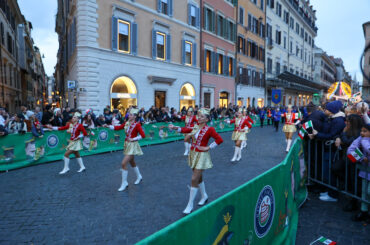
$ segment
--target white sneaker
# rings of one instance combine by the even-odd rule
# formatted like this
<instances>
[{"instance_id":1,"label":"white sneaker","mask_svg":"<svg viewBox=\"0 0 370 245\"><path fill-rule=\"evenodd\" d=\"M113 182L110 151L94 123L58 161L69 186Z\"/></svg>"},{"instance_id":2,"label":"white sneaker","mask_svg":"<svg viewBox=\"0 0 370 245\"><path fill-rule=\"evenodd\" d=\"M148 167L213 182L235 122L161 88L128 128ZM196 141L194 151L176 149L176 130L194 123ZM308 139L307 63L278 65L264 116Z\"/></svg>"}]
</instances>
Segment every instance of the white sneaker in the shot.
<instances>
[{"instance_id":1,"label":"white sneaker","mask_svg":"<svg viewBox=\"0 0 370 245\"><path fill-rule=\"evenodd\" d=\"M337 202L338 200L338 199L330 197L329 195L324 195L326 196L320 196L319 199L323 201L330 202Z\"/></svg>"},{"instance_id":2,"label":"white sneaker","mask_svg":"<svg viewBox=\"0 0 370 245\"><path fill-rule=\"evenodd\" d=\"M128 184L127 182L123 182L121 186L118 190L119 192L123 191L127 188Z\"/></svg>"}]
</instances>

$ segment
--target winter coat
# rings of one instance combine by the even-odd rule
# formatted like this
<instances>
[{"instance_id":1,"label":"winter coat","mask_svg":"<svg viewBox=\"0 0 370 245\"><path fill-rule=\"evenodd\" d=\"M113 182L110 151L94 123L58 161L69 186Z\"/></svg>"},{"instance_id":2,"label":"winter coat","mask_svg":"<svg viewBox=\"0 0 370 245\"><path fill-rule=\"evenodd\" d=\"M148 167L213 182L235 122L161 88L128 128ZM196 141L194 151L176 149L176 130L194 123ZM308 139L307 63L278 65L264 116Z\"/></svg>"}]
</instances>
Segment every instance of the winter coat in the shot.
<instances>
[{"instance_id":1,"label":"winter coat","mask_svg":"<svg viewBox=\"0 0 370 245\"><path fill-rule=\"evenodd\" d=\"M345 115L343 112L339 111L339 112L330 117L328 122L324 123L324 127L323 125L324 130L320 132L314 127L318 132L316 136L317 139L327 140L331 140L334 139L340 135L345 127Z\"/></svg>"}]
</instances>

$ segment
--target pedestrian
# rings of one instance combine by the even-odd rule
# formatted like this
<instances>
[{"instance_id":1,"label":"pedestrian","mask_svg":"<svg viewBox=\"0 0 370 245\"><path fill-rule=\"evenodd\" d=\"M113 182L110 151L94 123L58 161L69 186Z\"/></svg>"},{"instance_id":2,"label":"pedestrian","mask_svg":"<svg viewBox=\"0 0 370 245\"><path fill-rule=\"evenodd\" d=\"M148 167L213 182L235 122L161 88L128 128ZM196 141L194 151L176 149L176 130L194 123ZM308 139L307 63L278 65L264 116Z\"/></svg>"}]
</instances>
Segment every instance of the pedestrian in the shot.
<instances>
[{"instance_id":1,"label":"pedestrian","mask_svg":"<svg viewBox=\"0 0 370 245\"><path fill-rule=\"evenodd\" d=\"M300 122L297 118L296 114L292 112L292 105L288 105L287 110L287 111L283 116L285 119L285 123L283 127L283 131L285 134L287 146L286 148L286 152L288 153L290 149L292 142L293 133L297 132L296 131L296 125Z\"/></svg>"},{"instance_id":2,"label":"pedestrian","mask_svg":"<svg viewBox=\"0 0 370 245\"><path fill-rule=\"evenodd\" d=\"M238 161L241 159L241 145L242 141L246 141L247 139L246 133L248 129L250 129L252 126L248 120L243 116L243 110L244 109L240 108L239 109L235 114L236 116L237 117L232 120L226 120L224 121L230 124L234 124L234 130L232 134L232 139L235 143L235 147L234 154L233 159L232 157L231 162Z\"/></svg>"},{"instance_id":3,"label":"pedestrian","mask_svg":"<svg viewBox=\"0 0 370 245\"><path fill-rule=\"evenodd\" d=\"M198 121L195 115L194 116L194 111L192 107L189 107L187 111L187 115L182 117L181 119L185 122L185 127L193 129L194 126ZM186 141L185 139L187 135L188 134L185 134L184 143L185 149L184 156L187 156L189 153L191 146L191 138L188 138Z\"/></svg>"},{"instance_id":4,"label":"pedestrian","mask_svg":"<svg viewBox=\"0 0 370 245\"><path fill-rule=\"evenodd\" d=\"M85 170L86 169L84 165L81 157L79 151L83 149L82 144L80 139L87 135L87 133L85 129L82 124L79 123L79 122L81 115L79 112L75 112L71 120L71 123L67 123L67 125L66 126L58 127L52 127L53 130L64 131L62 130L67 130L67 132L71 134L70 140L68 145L67 145L65 154L64 155L64 167L62 171L58 174L62 175L68 172L69 170L69 164L70 158L69 158L71 154L74 154L78 163L80 167L80 169L76 172L81 172Z\"/></svg>"},{"instance_id":5,"label":"pedestrian","mask_svg":"<svg viewBox=\"0 0 370 245\"><path fill-rule=\"evenodd\" d=\"M175 126L171 124L169 126L170 129L176 129L182 133L190 133L185 137L189 138L191 137L193 141L189 155L188 159L188 163L193 172L192 174L191 183L190 194L188 203L183 213L188 214L192 212L193 208L193 203L199 188L201 195L201 199L197 205L202 206L208 201L208 196L205 189L205 184L203 180L203 171L213 167L210 155L209 150L214 148L219 145L223 142L223 140L213 127L209 127L207 124L210 120L210 110L205 108L198 109L198 125L195 125L193 129L185 127L181 128ZM216 140L208 146L208 142L211 137Z\"/></svg>"},{"instance_id":6,"label":"pedestrian","mask_svg":"<svg viewBox=\"0 0 370 245\"><path fill-rule=\"evenodd\" d=\"M263 125L265 117L266 112L264 108L260 108L259 113L260 123L260 127L263 128Z\"/></svg>"},{"instance_id":7,"label":"pedestrian","mask_svg":"<svg viewBox=\"0 0 370 245\"><path fill-rule=\"evenodd\" d=\"M274 125L276 133L277 132L278 132L279 125L281 117L281 113L278 107L277 107L274 112L273 117Z\"/></svg>"},{"instance_id":8,"label":"pedestrian","mask_svg":"<svg viewBox=\"0 0 370 245\"><path fill-rule=\"evenodd\" d=\"M109 125L110 129L115 130L119 130L124 129L126 136L124 144L124 149L123 154L125 155L121 163L122 167L122 182L120 187L117 191L124 191L128 185L127 179L128 173L128 162L134 170L137 178L134 184L137 185L141 182L142 176L138 168L134 159L134 156L138 156L143 155L143 153L138 142L140 139L145 138L145 134L139 122L136 122L136 118L139 111L139 109L131 108L128 114L128 121L118 126Z\"/></svg>"}]
</instances>

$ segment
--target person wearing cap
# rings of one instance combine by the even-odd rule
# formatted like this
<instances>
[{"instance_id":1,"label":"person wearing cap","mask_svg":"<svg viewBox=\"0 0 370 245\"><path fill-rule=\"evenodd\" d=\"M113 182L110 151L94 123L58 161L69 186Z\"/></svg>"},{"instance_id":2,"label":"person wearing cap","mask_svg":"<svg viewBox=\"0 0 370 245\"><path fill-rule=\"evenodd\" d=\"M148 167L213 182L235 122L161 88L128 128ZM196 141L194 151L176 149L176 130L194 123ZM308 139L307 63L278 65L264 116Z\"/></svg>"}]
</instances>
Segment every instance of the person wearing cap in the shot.
<instances>
[{"instance_id":1,"label":"person wearing cap","mask_svg":"<svg viewBox=\"0 0 370 245\"><path fill-rule=\"evenodd\" d=\"M80 167L80 169L76 172L81 172L85 170L86 169L84 165L81 157L79 153L79 151L83 149L82 143L81 142L81 138L88 135L85 129L82 124L79 123L79 122L81 115L79 112L75 112L72 118L70 123L67 123L67 125L62 127L52 127L53 130L59 130L57 131L67 130L67 132L71 134L70 141L66 148L66 152L64 155L64 167L62 171L58 174L64 174L68 172L69 170L69 164L70 158L68 157L72 154L74 154L78 163Z\"/></svg>"},{"instance_id":2,"label":"person wearing cap","mask_svg":"<svg viewBox=\"0 0 370 245\"><path fill-rule=\"evenodd\" d=\"M128 172L128 162L134 170L137 178L134 184L136 185L140 183L142 179L142 176L138 168L134 159L134 156L138 156L143 155L143 153L138 142L141 139L145 138L145 134L139 122L136 122L136 117L140 109L131 108L128 114L128 121L118 126L109 125L110 129L115 130L120 130L124 129L126 135L124 145L124 150L123 152L125 156L122 161L122 182L120 187L117 191L123 191L127 188L128 184L127 180Z\"/></svg>"},{"instance_id":3,"label":"person wearing cap","mask_svg":"<svg viewBox=\"0 0 370 245\"><path fill-rule=\"evenodd\" d=\"M296 113L293 113L292 109L292 105L288 105L287 110L283 115L283 116L285 119L285 123L283 127L283 131L285 134L287 146L286 148L286 152L288 153L290 149L292 142L293 133L297 132L296 131L296 124L297 126L300 122Z\"/></svg>"},{"instance_id":4,"label":"person wearing cap","mask_svg":"<svg viewBox=\"0 0 370 245\"><path fill-rule=\"evenodd\" d=\"M230 124L234 123L234 130L232 134L232 140L235 141L235 149L233 159L232 157L231 162L238 161L241 159L241 145L242 141L246 141L247 139L246 133L252 126L253 120L249 120L243 116L243 109L239 108L237 112L235 113L236 117L232 120L226 120L224 121Z\"/></svg>"},{"instance_id":5,"label":"person wearing cap","mask_svg":"<svg viewBox=\"0 0 370 245\"><path fill-rule=\"evenodd\" d=\"M208 201L208 196L205 189L205 186L202 175L203 171L213 167L209 151L210 149L214 149L216 146L221 144L223 140L213 127L208 126L207 124L210 120L210 109L203 108L198 110L198 125L195 125L194 128L183 127L183 128L178 127L171 124L169 126L170 129L177 129L179 132L188 134L185 139L192 138L192 143L190 151L188 158L188 163L193 172L191 180L191 184L189 200L187 205L183 213L188 214L192 212L193 208L193 203L199 188L201 193L201 199L197 205L202 206ZM214 138L215 142L211 143L208 147L209 138Z\"/></svg>"},{"instance_id":6,"label":"person wearing cap","mask_svg":"<svg viewBox=\"0 0 370 245\"><path fill-rule=\"evenodd\" d=\"M187 111L187 115L185 115L181 118L185 123L185 127L191 128L191 130L198 121L195 115L192 107L189 107ZM191 138L187 139L189 140L184 140L185 149L184 156L187 156L189 153L191 145ZM188 134L185 134L185 138L186 136Z\"/></svg>"}]
</instances>

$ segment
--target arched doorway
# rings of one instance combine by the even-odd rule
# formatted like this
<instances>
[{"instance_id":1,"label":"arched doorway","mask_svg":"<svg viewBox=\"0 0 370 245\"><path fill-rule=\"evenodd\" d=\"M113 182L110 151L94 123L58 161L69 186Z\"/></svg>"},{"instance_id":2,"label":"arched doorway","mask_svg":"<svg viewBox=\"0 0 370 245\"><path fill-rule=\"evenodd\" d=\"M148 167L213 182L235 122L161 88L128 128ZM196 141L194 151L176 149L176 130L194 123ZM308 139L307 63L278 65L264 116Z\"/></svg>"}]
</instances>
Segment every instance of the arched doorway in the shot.
<instances>
[{"instance_id":1,"label":"arched doorway","mask_svg":"<svg viewBox=\"0 0 370 245\"><path fill-rule=\"evenodd\" d=\"M125 110L131 106L137 106L137 90L135 85L133 81L129 78L125 76L123 76L118 78L113 82L110 93L111 99L111 109L118 109L121 113L123 115L125 114Z\"/></svg>"},{"instance_id":2,"label":"arched doorway","mask_svg":"<svg viewBox=\"0 0 370 245\"><path fill-rule=\"evenodd\" d=\"M262 108L263 106L264 108L264 99L262 98L258 98L257 103L258 107Z\"/></svg>"},{"instance_id":3,"label":"arched doorway","mask_svg":"<svg viewBox=\"0 0 370 245\"><path fill-rule=\"evenodd\" d=\"M180 111L184 106L188 109L191 105L194 109L195 105L195 90L193 86L189 83L185 83L181 88L180 93Z\"/></svg>"},{"instance_id":4,"label":"arched doorway","mask_svg":"<svg viewBox=\"0 0 370 245\"><path fill-rule=\"evenodd\" d=\"M229 93L227 92L220 92L219 97L219 106L222 107L227 107L229 103Z\"/></svg>"}]
</instances>

